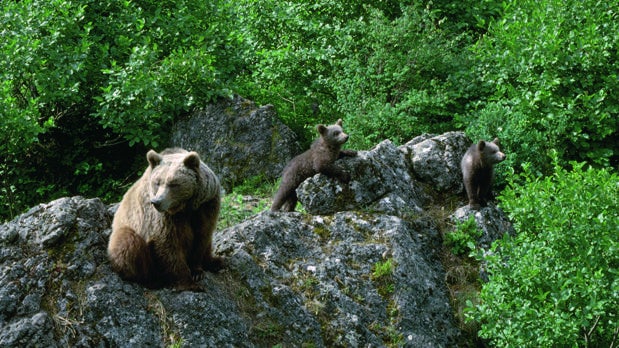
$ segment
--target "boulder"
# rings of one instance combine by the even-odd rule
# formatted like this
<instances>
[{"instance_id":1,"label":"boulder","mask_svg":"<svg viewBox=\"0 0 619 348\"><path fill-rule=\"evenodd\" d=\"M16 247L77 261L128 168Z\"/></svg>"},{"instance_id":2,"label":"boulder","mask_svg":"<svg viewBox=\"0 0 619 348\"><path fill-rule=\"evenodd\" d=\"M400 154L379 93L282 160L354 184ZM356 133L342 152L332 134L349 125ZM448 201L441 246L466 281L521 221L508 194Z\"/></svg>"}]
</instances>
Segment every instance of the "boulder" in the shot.
<instances>
[{"instance_id":1,"label":"boulder","mask_svg":"<svg viewBox=\"0 0 619 348\"><path fill-rule=\"evenodd\" d=\"M216 102L176 122L171 131L170 146L179 147L198 152L203 160L218 176L225 190L228 191L248 178L259 176L267 180L274 181L279 178L284 167L292 158L301 152L297 137L291 130L280 121L273 105L257 106L252 102L235 94L232 99L222 98Z\"/></svg>"},{"instance_id":2,"label":"boulder","mask_svg":"<svg viewBox=\"0 0 619 348\"><path fill-rule=\"evenodd\" d=\"M362 208L393 215L404 215L411 212L419 212L426 203L431 199L424 191L423 184L413 179L403 154L391 141L385 140L369 151L359 151L357 157L345 157L337 161L338 165L351 174L351 181L345 184L322 174L318 174L304 181L297 190L297 195L305 210L311 214L331 214L338 211L358 210Z\"/></svg>"},{"instance_id":3,"label":"boulder","mask_svg":"<svg viewBox=\"0 0 619 348\"><path fill-rule=\"evenodd\" d=\"M106 257L106 248L114 206L107 207L98 199L71 197L40 205L0 227L0 347L38 346L161 346L181 342L187 346L226 346L255 347L279 344L286 346L381 346L393 344L412 346L449 346L457 342L459 331L455 325L444 281L444 272L437 256L438 234L435 227L423 220L406 221L394 216L358 214L353 212L338 213L332 216L311 216L298 213L284 214L264 212L243 223L217 233L214 238L215 252L227 258L227 268L218 274L208 273L203 281L207 291L201 293L177 292L170 289L150 290L122 280L111 270ZM387 271L378 274L377 265L386 263Z\"/></svg>"},{"instance_id":4,"label":"boulder","mask_svg":"<svg viewBox=\"0 0 619 348\"><path fill-rule=\"evenodd\" d=\"M441 135L434 135L424 134L413 139L400 147L400 149L405 155L406 159L411 171L416 178L431 185L437 192L451 192L458 193L463 192L462 175L460 165L461 159L469 147L472 143L463 132L448 132Z\"/></svg>"},{"instance_id":5,"label":"boulder","mask_svg":"<svg viewBox=\"0 0 619 348\"><path fill-rule=\"evenodd\" d=\"M106 248L116 205L105 206L98 198L69 197L38 205L11 221L0 225L0 347L42 346L207 346L253 347L276 346L376 346L443 347L459 346L466 337L458 326L450 302L442 260L443 250L440 228L457 204L464 203L464 198L452 192L438 192L437 182L425 183L412 163L428 147L416 145L427 141L449 143L461 135L426 136L399 148L387 140L353 158L343 158L337 162L351 173L352 180L347 185L319 174L305 181L298 189L299 199L310 214L262 212L235 226L216 232L213 238L215 253L226 257L226 267L219 274L207 273L202 281L205 292L180 292L170 289L148 289L121 279L111 269L106 257ZM499 208L491 204L477 212L462 206L450 215L452 222L462 221L473 215L484 233L479 242L484 249L504 233L514 233L511 225ZM461 147L449 145L435 155L453 164ZM434 201L447 197L449 205ZM437 174L449 177L449 171ZM456 187L453 183L442 187Z\"/></svg>"},{"instance_id":6,"label":"boulder","mask_svg":"<svg viewBox=\"0 0 619 348\"><path fill-rule=\"evenodd\" d=\"M483 207L479 210L472 209L467 205L458 208L450 217L451 222L457 224L466 221L473 215L477 226L482 231L482 235L477 240L475 244L485 250L489 250L493 242L502 238L504 234L515 235L515 231L511 223L505 213L493 203L489 203L486 207Z\"/></svg>"}]
</instances>

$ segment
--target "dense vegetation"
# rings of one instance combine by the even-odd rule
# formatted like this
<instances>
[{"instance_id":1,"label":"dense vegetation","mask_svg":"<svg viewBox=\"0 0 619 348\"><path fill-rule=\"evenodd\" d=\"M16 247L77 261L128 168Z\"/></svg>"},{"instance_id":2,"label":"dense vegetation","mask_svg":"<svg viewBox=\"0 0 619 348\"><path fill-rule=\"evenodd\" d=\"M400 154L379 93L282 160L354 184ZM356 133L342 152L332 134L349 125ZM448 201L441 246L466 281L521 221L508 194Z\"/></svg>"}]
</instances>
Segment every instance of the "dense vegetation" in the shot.
<instances>
[{"instance_id":1,"label":"dense vegetation","mask_svg":"<svg viewBox=\"0 0 619 348\"><path fill-rule=\"evenodd\" d=\"M570 171L560 168L555 157L553 175L540 179L533 174L531 165L526 167L524 173L513 178L501 197L502 206L509 212L518 233L513 239L508 236L494 245L492 252L483 256L491 280L483 285L479 304L470 308L469 317L482 323L480 335L491 340L496 347L613 347L619 343L619 176L604 169L594 169L574 162Z\"/></svg>"},{"instance_id":2,"label":"dense vegetation","mask_svg":"<svg viewBox=\"0 0 619 348\"><path fill-rule=\"evenodd\" d=\"M465 129L473 140L500 137L508 159L498 167L498 182L502 186L509 182L501 203L515 221L519 237L502 242L490 269L495 275L483 287L480 306L471 316L482 323L482 335L500 345L515 345L535 339L538 345L604 345L617 339L619 292L617 281L617 185L619 106L619 2L590 0L478 0L409 2L386 0L348 2L339 0L293 1L258 0L173 1L7 0L0 7L0 218L12 218L34 204L66 195L98 196L109 202L117 201L142 168L145 149L167 146L167 130L174 120L222 96L238 93L261 104L274 103L281 118L308 143L316 123L343 118L351 135L351 148L369 148L386 137L400 144L421 133Z\"/></svg>"}]
</instances>

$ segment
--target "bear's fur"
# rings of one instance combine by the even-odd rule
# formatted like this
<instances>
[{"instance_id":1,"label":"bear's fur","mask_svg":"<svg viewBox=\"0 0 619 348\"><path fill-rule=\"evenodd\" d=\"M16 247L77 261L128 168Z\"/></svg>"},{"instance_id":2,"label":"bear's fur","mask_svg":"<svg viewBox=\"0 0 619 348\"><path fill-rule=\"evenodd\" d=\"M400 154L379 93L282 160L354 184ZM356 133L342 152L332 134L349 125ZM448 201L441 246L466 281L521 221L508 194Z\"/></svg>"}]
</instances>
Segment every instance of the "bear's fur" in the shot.
<instances>
[{"instance_id":1,"label":"bear's fur","mask_svg":"<svg viewBox=\"0 0 619 348\"><path fill-rule=\"evenodd\" d=\"M108 247L108 256L113 270L126 280L135 281L149 287L158 287L171 284L180 290L204 290L194 281L203 276L203 269L217 272L222 266L222 259L212 255L212 238L220 208L221 188L218 178L200 159L198 154L181 149L167 149L160 153L151 150L147 153L148 167L142 176L125 194L114 216Z\"/></svg>"},{"instance_id":2,"label":"bear's fur","mask_svg":"<svg viewBox=\"0 0 619 348\"><path fill-rule=\"evenodd\" d=\"M468 197L470 208L477 210L482 206L492 199L493 165L504 160L506 156L499 148L499 139L495 138L492 142L487 142L482 140L470 147L462 158L461 165L463 181Z\"/></svg>"},{"instance_id":3,"label":"bear's fur","mask_svg":"<svg viewBox=\"0 0 619 348\"><path fill-rule=\"evenodd\" d=\"M292 159L285 168L282 175L281 185L274 198L271 211L294 211L297 201L296 188L306 179L318 173L321 173L345 182L350 182L350 175L334 163L336 160L344 156L356 156L356 151L345 150L341 150L341 146L347 141L349 136L343 131L341 118L333 125L327 126L320 124L316 127L320 136L312 145L310 149Z\"/></svg>"}]
</instances>

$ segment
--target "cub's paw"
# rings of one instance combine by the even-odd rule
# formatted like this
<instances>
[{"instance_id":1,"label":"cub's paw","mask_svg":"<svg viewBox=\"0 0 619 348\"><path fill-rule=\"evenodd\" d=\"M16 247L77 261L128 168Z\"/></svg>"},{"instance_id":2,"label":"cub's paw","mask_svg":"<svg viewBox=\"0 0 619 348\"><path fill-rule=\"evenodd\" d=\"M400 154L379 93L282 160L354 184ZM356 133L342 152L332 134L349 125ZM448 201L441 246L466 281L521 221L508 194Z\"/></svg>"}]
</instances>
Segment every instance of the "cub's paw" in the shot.
<instances>
[{"instance_id":1,"label":"cub's paw","mask_svg":"<svg viewBox=\"0 0 619 348\"><path fill-rule=\"evenodd\" d=\"M211 257L211 258L205 261L203 265L206 270L213 273L217 273L222 269L225 267L224 258L220 257Z\"/></svg>"}]
</instances>

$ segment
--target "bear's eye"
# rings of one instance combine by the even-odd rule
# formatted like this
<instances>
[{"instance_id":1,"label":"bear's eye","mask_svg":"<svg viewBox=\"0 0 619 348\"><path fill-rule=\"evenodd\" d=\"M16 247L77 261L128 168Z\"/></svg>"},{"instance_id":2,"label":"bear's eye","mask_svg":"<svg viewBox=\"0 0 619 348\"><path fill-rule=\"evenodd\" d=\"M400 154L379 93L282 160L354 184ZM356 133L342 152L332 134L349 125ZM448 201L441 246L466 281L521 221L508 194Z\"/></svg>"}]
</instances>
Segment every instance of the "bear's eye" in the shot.
<instances>
[{"instance_id":1,"label":"bear's eye","mask_svg":"<svg viewBox=\"0 0 619 348\"><path fill-rule=\"evenodd\" d=\"M168 187L177 187L181 185L177 182L170 182L169 184L168 182Z\"/></svg>"},{"instance_id":2,"label":"bear's eye","mask_svg":"<svg viewBox=\"0 0 619 348\"><path fill-rule=\"evenodd\" d=\"M341 132L339 131L334 131L333 135L335 136L339 136Z\"/></svg>"}]
</instances>

